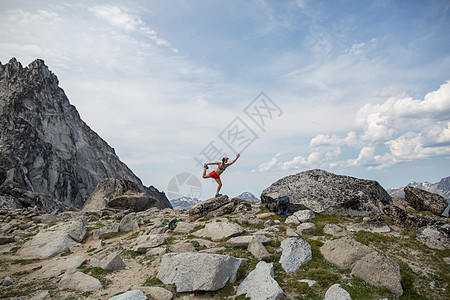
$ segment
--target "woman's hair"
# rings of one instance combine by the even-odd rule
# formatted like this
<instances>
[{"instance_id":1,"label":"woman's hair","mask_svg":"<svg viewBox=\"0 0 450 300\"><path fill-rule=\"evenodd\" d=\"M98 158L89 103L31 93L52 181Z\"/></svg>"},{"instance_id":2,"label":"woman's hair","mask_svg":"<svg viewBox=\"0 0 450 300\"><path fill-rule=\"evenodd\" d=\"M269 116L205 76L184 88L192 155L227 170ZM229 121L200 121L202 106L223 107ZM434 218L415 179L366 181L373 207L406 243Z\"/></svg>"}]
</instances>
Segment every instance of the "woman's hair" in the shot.
<instances>
[{"instance_id":1,"label":"woman's hair","mask_svg":"<svg viewBox=\"0 0 450 300\"><path fill-rule=\"evenodd\" d=\"M222 160L222 162L224 162L230 158L226 157L223 157Z\"/></svg>"}]
</instances>

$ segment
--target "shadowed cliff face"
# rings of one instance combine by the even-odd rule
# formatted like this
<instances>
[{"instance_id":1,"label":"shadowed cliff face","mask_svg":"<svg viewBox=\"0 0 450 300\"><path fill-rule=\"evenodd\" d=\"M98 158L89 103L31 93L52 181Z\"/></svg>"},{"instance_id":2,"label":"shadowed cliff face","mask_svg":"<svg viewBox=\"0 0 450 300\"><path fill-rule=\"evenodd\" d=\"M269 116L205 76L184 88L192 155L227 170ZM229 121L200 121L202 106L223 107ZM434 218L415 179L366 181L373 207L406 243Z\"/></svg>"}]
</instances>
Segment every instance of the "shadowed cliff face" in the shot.
<instances>
[{"instance_id":1,"label":"shadowed cliff face","mask_svg":"<svg viewBox=\"0 0 450 300\"><path fill-rule=\"evenodd\" d=\"M82 121L75 107L71 105L63 90L58 85L58 79L41 60L36 60L24 69L14 57L5 65L0 64L0 165L7 173L3 187L20 189L42 195L46 198L50 198L63 206L72 206L81 208L100 181L107 178L117 178L129 180L141 185L140 179L120 160L111 147ZM57 204L42 203L39 205L50 209ZM168 201L164 194L158 194L164 203Z\"/></svg>"}]
</instances>

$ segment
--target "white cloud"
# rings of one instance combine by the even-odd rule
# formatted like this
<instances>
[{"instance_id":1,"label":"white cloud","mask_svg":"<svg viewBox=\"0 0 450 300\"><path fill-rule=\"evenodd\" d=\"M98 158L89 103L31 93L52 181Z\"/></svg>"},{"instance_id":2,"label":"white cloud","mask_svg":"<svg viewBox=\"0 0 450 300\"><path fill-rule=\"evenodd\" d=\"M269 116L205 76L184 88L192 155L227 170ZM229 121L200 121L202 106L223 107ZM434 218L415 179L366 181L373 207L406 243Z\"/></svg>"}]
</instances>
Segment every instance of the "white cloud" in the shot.
<instances>
[{"instance_id":1,"label":"white cloud","mask_svg":"<svg viewBox=\"0 0 450 300\"><path fill-rule=\"evenodd\" d=\"M117 6L111 5L102 5L100 6L96 6L89 9L91 11L97 16L107 21L110 25L121 28L128 32L134 31L140 27L144 25L144 22L139 18L127 13L123 11L123 9ZM155 34L155 31L151 31L152 34Z\"/></svg>"},{"instance_id":2,"label":"white cloud","mask_svg":"<svg viewBox=\"0 0 450 300\"><path fill-rule=\"evenodd\" d=\"M348 133L346 137L341 137L334 135L320 134L312 138L309 145L311 152L307 159L301 155L281 164L281 170L296 169L317 164L324 166L365 166L369 169L382 169L403 162L442 156L450 156L450 81L446 81L438 90L426 94L423 100L416 100L404 95L397 97L392 97L380 104L366 104L358 112L355 117L356 128ZM342 146L346 149L354 149L359 151L358 157L344 161L336 161L342 153Z\"/></svg>"},{"instance_id":3,"label":"white cloud","mask_svg":"<svg viewBox=\"0 0 450 300\"><path fill-rule=\"evenodd\" d=\"M263 163L259 165L257 171L260 172L266 172L270 170L275 166L278 161L278 157L282 154L278 153L269 161L264 163ZM254 169L253 171L255 171Z\"/></svg>"},{"instance_id":4,"label":"white cloud","mask_svg":"<svg viewBox=\"0 0 450 300\"><path fill-rule=\"evenodd\" d=\"M307 165L308 165L308 161L302 156L296 156L290 161L284 162L281 167L282 170L286 170L297 169L301 168ZM311 153L310 157L312 155Z\"/></svg>"},{"instance_id":5,"label":"white cloud","mask_svg":"<svg viewBox=\"0 0 450 300\"><path fill-rule=\"evenodd\" d=\"M100 5L88 9L98 17L104 20L112 26L122 29L128 33L135 32L139 32L143 34L155 42L159 46L163 46L170 47L170 43L166 40L161 38L157 35L156 31L147 26L140 18L127 12L125 8L113 5ZM175 52L179 51L176 49L171 49Z\"/></svg>"}]
</instances>

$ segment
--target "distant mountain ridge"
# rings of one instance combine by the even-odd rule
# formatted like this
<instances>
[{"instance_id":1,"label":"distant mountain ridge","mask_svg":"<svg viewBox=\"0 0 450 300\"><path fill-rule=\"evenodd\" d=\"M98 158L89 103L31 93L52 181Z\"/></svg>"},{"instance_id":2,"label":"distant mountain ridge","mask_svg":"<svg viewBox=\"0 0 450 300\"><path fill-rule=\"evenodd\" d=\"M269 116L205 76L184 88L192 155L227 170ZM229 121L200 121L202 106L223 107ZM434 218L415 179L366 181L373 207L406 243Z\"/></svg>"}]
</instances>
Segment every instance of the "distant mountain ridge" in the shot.
<instances>
[{"instance_id":1,"label":"distant mountain ridge","mask_svg":"<svg viewBox=\"0 0 450 300\"><path fill-rule=\"evenodd\" d=\"M439 182L435 183L425 182L412 182L406 185L411 186L433 193L438 194L444 197L448 201L450 201L450 176L448 177L442 178ZM403 198L405 195L403 191L403 187L401 188L392 188L386 191L391 195L396 197Z\"/></svg>"},{"instance_id":2,"label":"distant mountain ridge","mask_svg":"<svg viewBox=\"0 0 450 300\"><path fill-rule=\"evenodd\" d=\"M204 200L200 200L196 198L192 198L185 196L176 199L170 200L170 204L172 205L173 209L180 209L187 210L189 209L198 203L202 202ZM255 201L260 202L260 199L259 199L251 193L249 192L244 192L239 195L235 197L237 198L249 201Z\"/></svg>"},{"instance_id":3,"label":"distant mountain ridge","mask_svg":"<svg viewBox=\"0 0 450 300\"><path fill-rule=\"evenodd\" d=\"M251 193L249 192L244 192L239 195L235 197L241 199L243 200L252 201L261 201L261 200Z\"/></svg>"},{"instance_id":4,"label":"distant mountain ridge","mask_svg":"<svg viewBox=\"0 0 450 300\"><path fill-rule=\"evenodd\" d=\"M81 208L99 183L106 178L114 178L128 180L136 183L148 194L158 199L164 207L171 207L164 193L159 192L156 188L143 186L142 182L119 158L111 147L83 121L75 107L71 105L55 74L50 71L43 60L37 59L25 68L13 57L6 65L0 64L0 167L7 176L3 176L0 189L0 204L14 207L37 206L47 211L57 209L64 210L71 207Z\"/></svg>"},{"instance_id":5,"label":"distant mountain ridge","mask_svg":"<svg viewBox=\"0 0 450 300\"><path fill-rule=\"evenodd\" d=\"M196 204L202 201L196 198L184 197L179 197L181 198L170 200L170 204L171 203L173 209L180 209L187 210Z\"/></svg>"}]
</instances>

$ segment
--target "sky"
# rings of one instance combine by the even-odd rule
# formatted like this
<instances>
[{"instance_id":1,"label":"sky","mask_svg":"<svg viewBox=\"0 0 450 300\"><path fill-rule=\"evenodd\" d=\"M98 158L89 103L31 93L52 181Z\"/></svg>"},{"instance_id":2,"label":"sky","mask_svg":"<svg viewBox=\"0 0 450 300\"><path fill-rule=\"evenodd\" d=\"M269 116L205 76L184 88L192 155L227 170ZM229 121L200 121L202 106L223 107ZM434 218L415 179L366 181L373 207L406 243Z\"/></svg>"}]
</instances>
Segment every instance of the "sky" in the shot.
<instances>
[{"instance_id":1,"label":"sky","mask_svg":"<svg viewBox=\"0 0 450 300\"><path fill-rule=\"evenodd\" d=\"M232 197L247 191L259 196L264 189L283 177L318 168L337 174L378 181L385 189L404 186L413 181L434 183L450 175L450 3L446 0L346 0L324 1L316 0L180 1L119 0L115 1L21 0L0 0L0 60L3 65L15 56L24 67L39 57L57 75L60 85L85 122L115 149L117 154L147 186L152 185L172 197L187 196L207 199L215 194L217 184L211 179L202 179L203 163L217 161L224 155L234 159L239 152L241 157L221 176L223 183L221 192Z\"/></svg>"}]
</instances>

